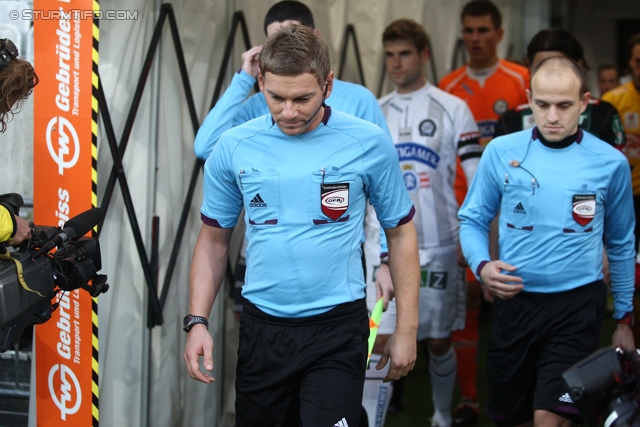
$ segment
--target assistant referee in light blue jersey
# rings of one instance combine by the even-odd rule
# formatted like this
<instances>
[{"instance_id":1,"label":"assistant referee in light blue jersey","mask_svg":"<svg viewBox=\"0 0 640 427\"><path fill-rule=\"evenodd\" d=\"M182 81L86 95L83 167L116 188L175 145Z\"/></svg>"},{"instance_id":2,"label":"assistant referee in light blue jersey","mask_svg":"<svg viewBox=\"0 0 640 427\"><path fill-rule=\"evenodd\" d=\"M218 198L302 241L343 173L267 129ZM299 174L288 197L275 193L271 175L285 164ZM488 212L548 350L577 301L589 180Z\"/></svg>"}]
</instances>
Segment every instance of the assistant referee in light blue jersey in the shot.
<instances>
[{"instance_id":1,"label":"assistant referee in light blue jersey","mask_svg":"<svg viewBox=\"0 0 640 427\"><path fill-rule=\"evenodd\" d=\"M607 249L614 300L614 317L618 322L612 344L630 350L635 348L630 326L634 285L635 241L630 171L627 160L619 151L578 127L578 122L589 101L583 68L576 61L556 56L542 62L532 71L531 90L526 91L537 127L494 139L485 149L472 185L459 214L461 222L460 235L464 255L479 279L495 296L488 357L489 393L487 407L496 425L522 425L534 419L535 425L568 426L579 417L576 407L563 387L561 376L564 371L597 349L600 328L605 314L606 291L602 273L603 245ZM499 260L491 261L489 254L489 224L499 211Z\"/></svg>"}]
</instances>

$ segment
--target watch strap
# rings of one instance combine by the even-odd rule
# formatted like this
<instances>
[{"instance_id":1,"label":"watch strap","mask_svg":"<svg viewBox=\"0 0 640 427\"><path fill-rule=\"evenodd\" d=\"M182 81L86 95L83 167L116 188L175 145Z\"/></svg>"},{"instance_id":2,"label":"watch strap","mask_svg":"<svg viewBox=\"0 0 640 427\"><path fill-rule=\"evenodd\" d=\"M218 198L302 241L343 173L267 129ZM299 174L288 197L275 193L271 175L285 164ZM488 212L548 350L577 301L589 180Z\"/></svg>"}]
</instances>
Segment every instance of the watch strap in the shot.
<instances>
[{"instance_id":1,"label":"watch strap","mask_svg":"<svg viewBox=\"0 0 640 427\"><path fill-rule=\"evenodd\" d=\"M183 320L183 329L185 332L189 332L194 325L199 324L204 324L207 328L208 330L208 321L205 317L188 314Z\"/></svg>"}]
</instances>

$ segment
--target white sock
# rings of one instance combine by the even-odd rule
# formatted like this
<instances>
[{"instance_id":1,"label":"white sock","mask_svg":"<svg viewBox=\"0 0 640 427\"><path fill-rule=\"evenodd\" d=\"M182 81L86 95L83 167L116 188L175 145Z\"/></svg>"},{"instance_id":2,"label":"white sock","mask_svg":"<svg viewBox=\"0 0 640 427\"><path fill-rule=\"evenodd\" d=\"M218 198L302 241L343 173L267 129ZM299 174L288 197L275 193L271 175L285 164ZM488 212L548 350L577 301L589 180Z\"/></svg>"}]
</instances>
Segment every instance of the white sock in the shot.
<instances>
[{"instance_id":1,"label":"white sock","mask_svg":"<svg viewBox=\"0 0 640 427\"><path fill-rule=\"evenodd\" d=\"M384 426L387 411L392 395L393 387L391 382L383 383L383 378L387 375L390 365L390 360L387 364L381 371L374 369L382 356L378 354L371 354L369 367L366 372L362 403L367 413L369 427L380 427Z\"/></svg>"},{"instance_id":2,"label":"white sock","mask_svg":"<svg viewBox=\"0 0 640 427\"><path fill-rule=\"evenodd\" d=\"M456 376L457 358L454 350L451 347L446 353L440 356L436 356L430 352L430 372L434 412L433 421L440 426L451 426L452 421L451 408L452 397Z\"/></svg>"}]
</instances>

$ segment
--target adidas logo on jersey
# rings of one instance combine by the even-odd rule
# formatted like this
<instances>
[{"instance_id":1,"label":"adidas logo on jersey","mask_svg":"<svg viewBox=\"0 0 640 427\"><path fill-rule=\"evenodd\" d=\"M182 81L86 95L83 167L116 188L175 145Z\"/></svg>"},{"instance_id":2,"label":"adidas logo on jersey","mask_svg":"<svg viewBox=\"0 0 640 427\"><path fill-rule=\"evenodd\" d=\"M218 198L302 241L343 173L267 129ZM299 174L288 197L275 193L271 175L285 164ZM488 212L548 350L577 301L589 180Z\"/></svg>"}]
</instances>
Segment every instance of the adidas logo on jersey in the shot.
<instances>
[{"instance_id":1,"label":"adidas logo on jersey","mask_svg":"<svg viewBox=\"0 0 640 427\"><path fill-rule=\"evenodd\" d=\"M526 214L526 209L525 211L524 207L520 201L513 210L514 213L519 214Z\"/></svg>"},{"instance_id":2,"label":"adidas logo on jersey","mask_svg":"<svg viewBox=\"0 0 640 427\"><path fill-rule=\"evenodd\" d=\"M559 400L559 401L569 403L573 403L573 402L569 394L567 393L566 393L560 397Z\"/></svg>"},{"instance_id":3,"label":"adidas logo on jersey","mask_svg":"<svg viewBox=\"0 0 640 427\"><path fill-rule=\"evenodd\" d=\"M343 418L343 419L334 424L334 426L332 427L349 427L347 422L345 418Z\"/></svg>"},{"instance_id":4,"label":"adidas logo on jersey","mask_svg":"<svg viewBox=\"0 0 640 427\"><path fill-rule=\"evenodd\" d=\"M249 206L250 207L262 208L267 207L267 205L258 193L257 193L254 198L250 201Z\"/></svg>"}]
</instances>

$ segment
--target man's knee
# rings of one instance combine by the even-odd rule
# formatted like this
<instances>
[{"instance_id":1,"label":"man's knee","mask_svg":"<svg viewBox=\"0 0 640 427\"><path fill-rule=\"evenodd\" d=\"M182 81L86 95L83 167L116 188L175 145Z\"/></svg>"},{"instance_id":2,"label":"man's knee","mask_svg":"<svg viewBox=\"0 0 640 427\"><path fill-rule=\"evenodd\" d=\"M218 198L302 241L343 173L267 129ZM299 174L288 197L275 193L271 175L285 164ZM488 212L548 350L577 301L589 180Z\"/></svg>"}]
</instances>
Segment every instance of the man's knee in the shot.
<instances>
[{"instance_id":1,"label":"man's knee","mask_svg":"<svg viewBox=\"0 0 640 427\"><path fill-rule=\"evenodd\" d=\"M436 356L440 356L446 353L450 349L452 345L452 341L451 336L444 338L428 338L426 341L429 352Z\"/></svg>"},{"instance_id":2,"label":"man's knee","mask_svg":"<svg viewBox=\"0 0 640 427\"><path fill-rule=\"evenodd\" d=\"M543 410L535 410L534 415L534 426L539 427L570 427L572 424L572 420L568 419L549 411Z\"/></svg>"}]
</instances>

